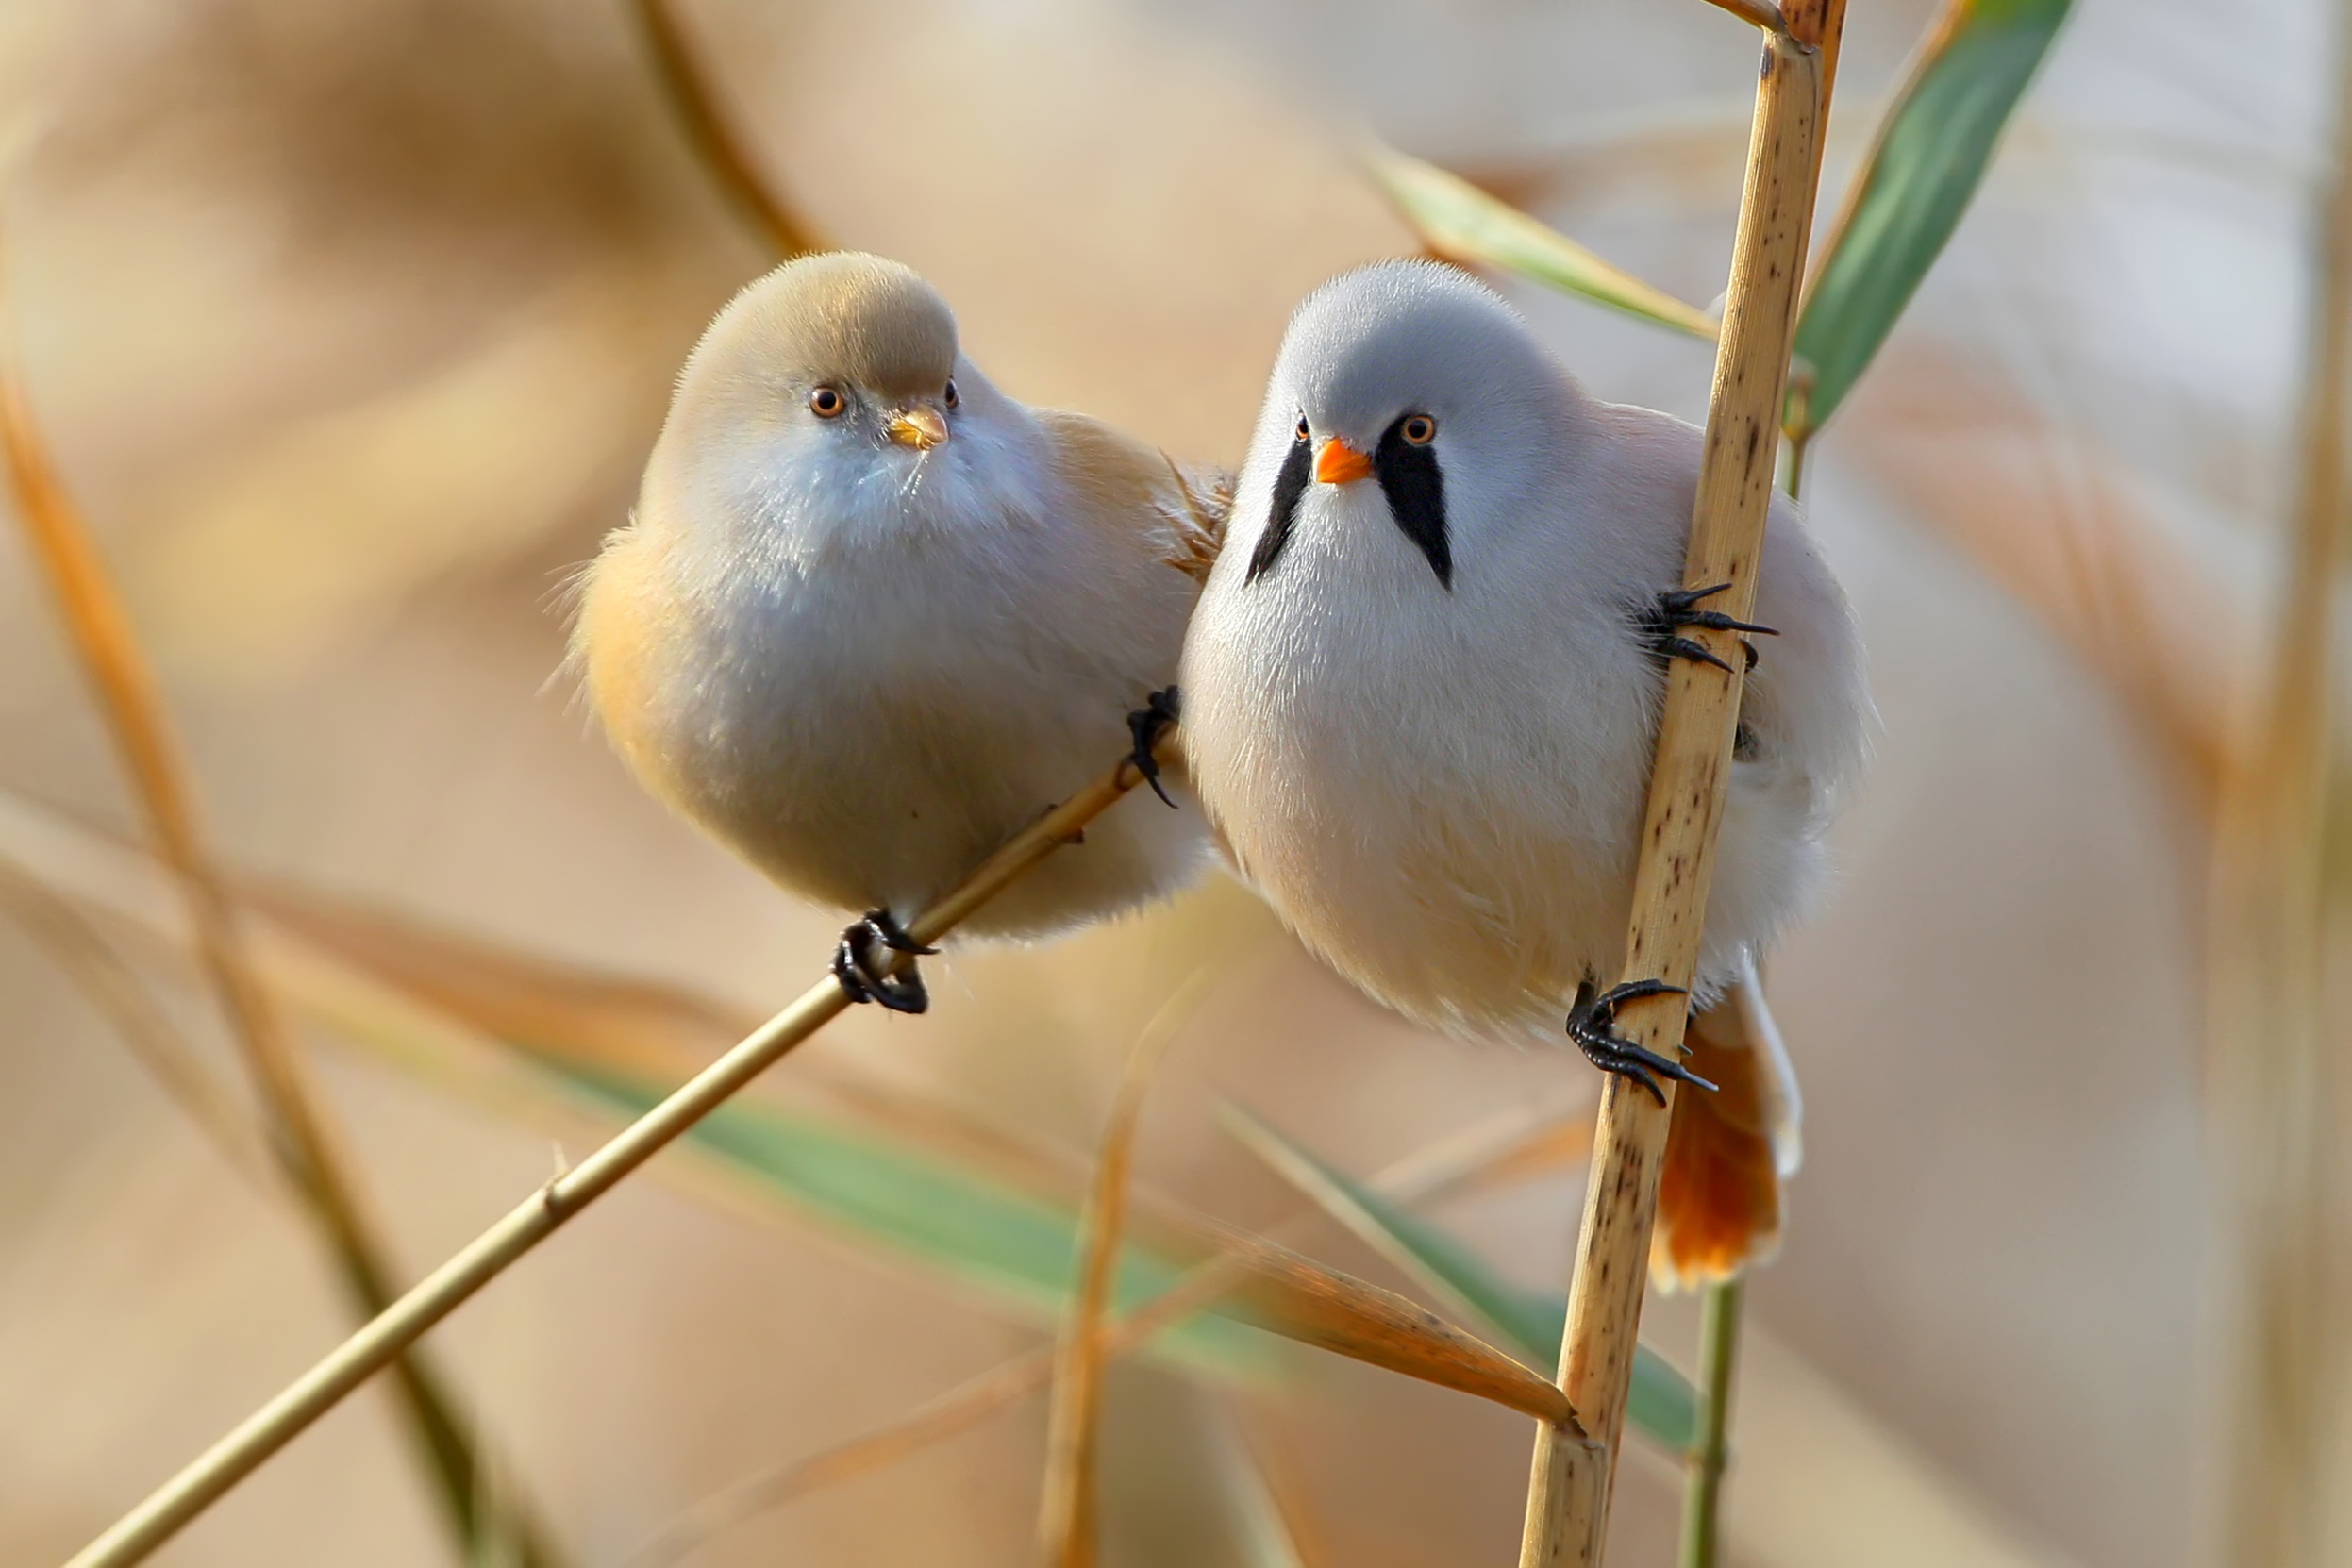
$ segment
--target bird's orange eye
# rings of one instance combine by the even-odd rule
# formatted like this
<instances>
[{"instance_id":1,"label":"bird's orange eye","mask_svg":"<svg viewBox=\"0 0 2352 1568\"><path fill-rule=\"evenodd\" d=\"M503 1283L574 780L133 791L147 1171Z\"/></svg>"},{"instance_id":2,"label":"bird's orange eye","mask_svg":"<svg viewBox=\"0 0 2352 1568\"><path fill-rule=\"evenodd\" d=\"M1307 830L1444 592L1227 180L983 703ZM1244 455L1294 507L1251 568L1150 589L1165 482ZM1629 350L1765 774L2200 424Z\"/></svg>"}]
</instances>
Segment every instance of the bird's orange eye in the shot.
<instances>
[{"instance_id":1,"label":"bird's orange eye","mask_svg":"<svg viewBox=\"0 0 2352 1568\"><path fill-rule=\"evenodd\" d=\"M1425 414L1412 414L1401 423L1400 433L1409 445L1426 446L1433 441L1437 431L1437 425L1434 419Z\"/></svg>"},{"instance_id":2,"label":"bird's orange eye","mask_svg":"<svg viewBox=\"0 0 2352 1568\"><path fill-rule=\"evenodd\" d=\"M840 391L828 386L818 386L811 392L809 399L809 409L820 418L831 419L839 416L846 409L846 402Z\"/></svg>"},{"instance_id":3,"label":"bird's orange eye","mask_svg":"<svg viewBox=\"0 0 2352 1568\"><path fill-rule=\"evenodd\" d=\"M1308 419L1303 414L1298 421L1295 429L1295 438L1302 441L1310 440L1310 430Z\"/></svg>"},{"instance_id":4,"label":"bird's orange eye","mask_svg":"<svg viewBox=\"0 0 2352 1568\"><path fill-rule=\"evenodd\" d=\"M951 379L945 385L943 397L944 405L949 409L955 409L959 404L959 394L955 381Z\"/></svg>"}]
</instances>

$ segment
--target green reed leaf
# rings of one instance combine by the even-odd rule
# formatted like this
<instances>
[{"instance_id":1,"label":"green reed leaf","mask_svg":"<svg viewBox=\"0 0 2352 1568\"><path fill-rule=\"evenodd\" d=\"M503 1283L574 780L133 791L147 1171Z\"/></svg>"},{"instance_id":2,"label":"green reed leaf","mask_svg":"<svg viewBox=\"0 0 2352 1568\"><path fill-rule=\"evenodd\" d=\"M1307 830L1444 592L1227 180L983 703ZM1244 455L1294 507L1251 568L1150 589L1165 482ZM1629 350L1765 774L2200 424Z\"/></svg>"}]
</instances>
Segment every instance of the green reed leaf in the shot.
<instances>
[{"instance_id":1,"label":"green reed leaf","mask_svg":"<svg viewBox=\"0 0 2352 1568\"><path fill-rule=\"evenodd\" d=\"M1533 217L1437 166L1381 146L1367 156L1370 172L1432 251L1460 264L1500 267L1643 320L1712 342L1717 334L1717 322L1704 312L1623 271Z\"/></svg>"},{"instance_id":2,"label":"green reed leaf","mask_svg":"<svg viewBox=\"0 0 2352 1568\"><path fill-rule=\"evenodd\" d=\"M2069 10L2069 0L1952 0L1881 129L1818 269L1798 326L1784 426L1799 444L1828 422L1879 349L1973 200L2010 118Z\"/></svg>"}]
</instances>

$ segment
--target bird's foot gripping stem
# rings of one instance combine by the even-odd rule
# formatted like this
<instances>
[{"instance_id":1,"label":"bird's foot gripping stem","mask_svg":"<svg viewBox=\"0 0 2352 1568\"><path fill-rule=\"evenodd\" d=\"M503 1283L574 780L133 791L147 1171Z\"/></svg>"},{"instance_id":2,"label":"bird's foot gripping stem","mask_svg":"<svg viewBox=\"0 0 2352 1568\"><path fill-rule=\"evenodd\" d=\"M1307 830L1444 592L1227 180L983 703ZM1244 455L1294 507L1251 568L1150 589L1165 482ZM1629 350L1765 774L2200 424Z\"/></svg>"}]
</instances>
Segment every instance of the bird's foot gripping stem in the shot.
<instances>
[{"instance_id":1,"label":"bird's foot gripping stem","mask_svg":"<svg viewBox=\"0 0 2352 1568\"><path fill-rule=\"evenodd\" d=\"M1145 707L1126 715L1133 744L1127 760L1163 803L1174 809L1176 804L1160 782L1160 768L1154 751L1166 730L1178 721L1180 705L1179 688L1173 686L1148 693Z\"/></svg>"},{"instance_id":2,"label":"bird's foot gripping stem","mask_svg":"<svg viewBox=\"0 0 2352 1568\"><path fill-rule=\"evenodd\" d=\"M1651 652L1662 661L1676 657L1694 659L1732 674L1732 666L1702 642L1680 634L1690 627L1733 631L1749 635L1777 636L1777 629L1736 619L1721 611L1697 609L1701 602L1730 588L1729 582L1703 588L1662 591L1642 616L1642 628ZM1743 637L1746 668L1753 669L1759 659L1757 649Z\"/></svg>"},{"instance_id":3,"label":"bird's foot gripping stem","mask_svg":"<svg viewBox=\"0 0 2352 1568\"><path fill-rule=\"evenodd\" d=\"M928 993L914 963L893 973L891 959L878 950L913 957L935 955L939 949L917 942L887 909L875 909L844 929L831 963L832 975L853 1003L876 1002L893 1011L919 1015L928 1008Z\"/></svg>"},{"instance_id":4,"label":"bird's foot gripping stem","mask_svg":"<svg viewBox=\"0 0 2352 1568\"><path fill-rule=\"evenodd\" d=\"M1663 1107L1666 1098L1654 1075L1712 1092L1718 1086L1689 1072L1686 1068L1619 1035L1615 1028L1615 1009L1623 1003L1658 995L1686 995L1684 989L1653 979L1622 984L1605 993L1597 993L1591 981L1581 985L1565 1025L1567 1034L1594 1067L1637 1082Z\"/></svg>"}]
</instances>

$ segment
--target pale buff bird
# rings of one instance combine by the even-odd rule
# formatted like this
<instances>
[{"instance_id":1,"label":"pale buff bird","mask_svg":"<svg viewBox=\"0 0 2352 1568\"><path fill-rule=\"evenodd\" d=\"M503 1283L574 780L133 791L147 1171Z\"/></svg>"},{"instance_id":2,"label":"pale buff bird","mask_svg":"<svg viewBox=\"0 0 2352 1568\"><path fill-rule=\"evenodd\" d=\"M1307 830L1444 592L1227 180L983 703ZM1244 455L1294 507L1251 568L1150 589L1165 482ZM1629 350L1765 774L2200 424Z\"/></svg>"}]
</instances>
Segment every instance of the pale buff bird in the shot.
<instances>
[{"instance_id":1,"label":"pale buff bird","mask_svg":"<svg viewBox=\"0 0 2352 1568\"><path fill-rule=\"evenodd\" d=\"M894 976L878 946L915 952L900 926L989 853L1103 771L1130 742L1147 772L1155 731L1168 718L1182 633L1215 541L1214 481L1182 473L1162 454L1082 415L1027 408L1000 392L959 350L956 321L938 293L903 265L838 252L790 261L746 288L717 316L683 369L630 525L612 534L585 576L573 650L607 734L650 791L796 894L866 915L844 933L835 972L854 998L920 1011L927 998L910 965ZM1206 837L1199 810L1174 779L1173 810L1148 799L1123 802L967 923L977 934L1036 938L1129 909L1180 889L1205 862Z\"/></svg>"},{"instance_id":2,"label":"pale buff bird","mask_svg":"<svg viewBox=\"0 0 2352 1568\"><path fill-rule=\"evenodd\" d=\"M1727 1087L1722 1097L1686 1093L1660 1259L1664 1273L1717 1273L1777 1228L1777 1167L1794 1165L1796 1094L1752 967L1822 880L1824 830L1863 757L1870 712L1856 629L1843 594L1791 508L1777 502L1768 521L1754 626L1734 623L1678 589L1701 454L1700 432L1663 414L1594 401L1552 361L1505 302L1458 270L1405 261L1349 273L1308 299L1291 324L1238 488L1228 542L1197 608L1183 659L1184 738L1193 781L1238 866L1310 948L1385 1004L1459 1035L1557 1038L1561 1026L1594 1063L1660 1093L1655 1076L1699 1081L1692 1068L1639 1049L1613 1030L1613 1005L1633 993L1597 991L1623 959L1636 853L1667 659L1714 656L1682 630L1698 624L1756 635L1699 969L1693 1051Z\"/></svg>"}]
</instances>

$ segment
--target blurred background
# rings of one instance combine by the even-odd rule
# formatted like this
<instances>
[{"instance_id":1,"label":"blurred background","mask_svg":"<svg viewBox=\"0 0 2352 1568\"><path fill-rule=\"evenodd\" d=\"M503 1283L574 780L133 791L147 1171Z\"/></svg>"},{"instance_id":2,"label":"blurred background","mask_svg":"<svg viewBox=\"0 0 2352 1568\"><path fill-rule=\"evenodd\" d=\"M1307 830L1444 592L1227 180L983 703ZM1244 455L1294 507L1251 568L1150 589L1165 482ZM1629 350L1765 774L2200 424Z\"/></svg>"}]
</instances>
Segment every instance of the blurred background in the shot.
<instances>
[{"instance_id":1,"label":"blurred background","mask_svg":"<svg viewBox=\"0 0 2352 1568\"><path fill-rule=\"evenodd\" d=\"M2216 1476L2212 1176L2201 1090L2208 826L2235 696L2257 664L2294 462L2334 32L2322 0L2079 0L1965 225L1807 472L1810 513L1863 619L1885 734L1867 791L1838 829L1836 894L1774 962L1771 987L1808 1092L1807 1152L1782 1254L1754 1283L1729 1514L1734 1563L2150 1566L2207 1560ZM633 10L615 0L18 0L0 14L8 311L26 396L115 571L182 731L221 857L236 873L697 999L703 1055L811 980L841 918L780 895L633 787L559 677L562 580L625 516L676 367L711 312L774 259L682 133ZM819 235L909 262L954 303L973 357L1017 397L1094 412L1191 459L1237 460L1289 308L1331 272L1418 244L1358 164L1363 128L1522 204L1622 266L1699 305L1722 291L1753 94L1754 35L1696 0L677 0L672 12L758 170ZM510 1488L579 1565L616 1564L709 1493L872 1427L1050 1336L1052 1323L666 1159L471 1305L430 1343ZM28 926L3 926L0 962L0 1562L58 1561L341 1336L351 1320L313 1234L286 1198L222 1156ZM1197 969L1216 977L1161 1074L1138 1146L1143 1187L1246 1226L1274 1226L1301 1201L1217 1124L1228 1097L1359 1175L1533 1103L1581 1113L1592 1074L1576 1059L1459 1047L1388 1018L1308 960L1243 890L1222 880L1160 911L1043 949L951 949L922 1021L859 1009L771 1075L784 1101L870 1086L1084 1157L1140 1026ZM1526 1418L1343 1361L1292 1358L1284 1376L1234 1393L1139 1361L1116 1376L1106 1435L1107 1561L1147 1566L1254 1560L1228 1539L1230 1426L1241 1419L1331 1562L1384 1568L1510 1560L1526 1476ZM299 1014L373 1213L413 1278L612 1125L452 1050L429 1061ZM724 1531L694 1562L986 1565L1031 1560L1044 1405L1033 1398L948 1442ZM331 1415L164 1553L174 1565L458 1561L392 1406L375 1389ZM41 580L14 538L0 547L0 787L15 833L136 832L140 818ZM1599 394L1702 416L1710 349L1523 283L1501 283ZM1426 1209L1515 1281L1560 1290L1581 1201L1581 1170L1559 1164ZM1855 0L1825 175L1825 223L1937 8L1928 0ZM99 920L224 1082L233 1059L185 964L119 910ZM1671 1561L1677 1488L1669 1465L1625 1470L1610 1561ZM1298 1243L1352 1274L1411 1284L1328 1224ZM1654 1298L1646 1335L1687 1366L1694 1315Z\"/></svg>"}]
</instances>

